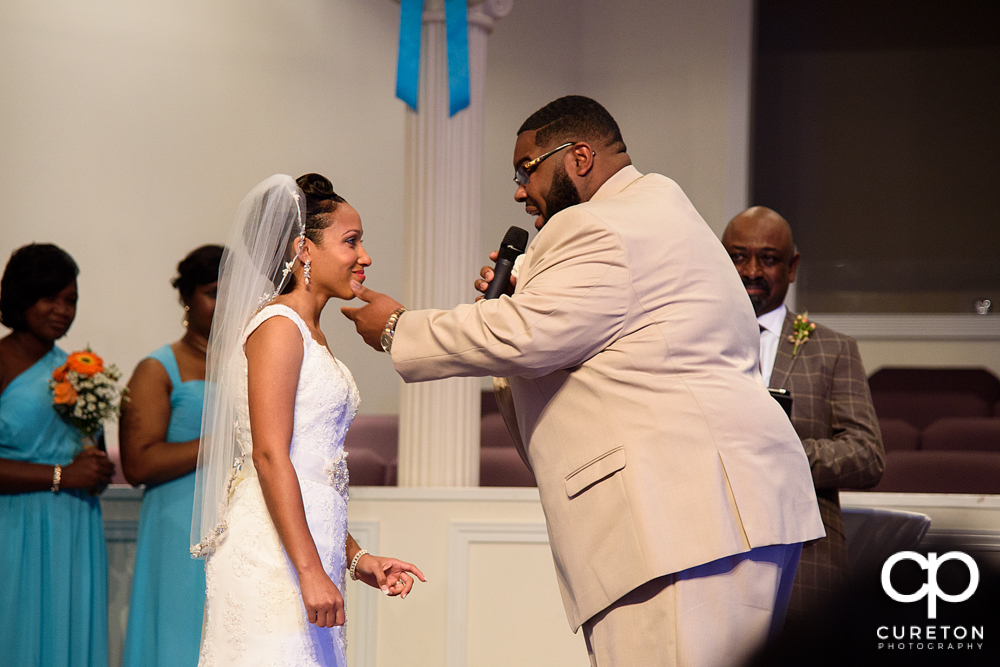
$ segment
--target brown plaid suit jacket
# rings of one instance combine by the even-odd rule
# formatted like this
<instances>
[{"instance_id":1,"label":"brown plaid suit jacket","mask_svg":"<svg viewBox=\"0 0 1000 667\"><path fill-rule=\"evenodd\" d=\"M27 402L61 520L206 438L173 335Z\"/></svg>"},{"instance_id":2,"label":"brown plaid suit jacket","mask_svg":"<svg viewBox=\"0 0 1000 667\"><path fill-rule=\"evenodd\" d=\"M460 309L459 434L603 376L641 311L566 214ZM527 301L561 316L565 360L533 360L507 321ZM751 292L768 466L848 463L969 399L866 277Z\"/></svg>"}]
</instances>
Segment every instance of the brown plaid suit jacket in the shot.
<instances>
[{"instance_id":1,"label":"brown plaid suit jacket","mask_svg":"<svg viewBox=\"0 0 1000 667\"><path fill-rule=\"evenodd\" d=\"M845 531L840 509L838 489L868 489L880 481L884 465L884 447L865 372L855 340L818 324L807 340L792 357L793 345L789 340L797 314L788 309L782 328L769 386L789 390L793 400L791 420L807 454L827 537L805 543L795 581L789 611L791 623L838 588L846 574L848 562Z\"/></svg>"}]
</instances>

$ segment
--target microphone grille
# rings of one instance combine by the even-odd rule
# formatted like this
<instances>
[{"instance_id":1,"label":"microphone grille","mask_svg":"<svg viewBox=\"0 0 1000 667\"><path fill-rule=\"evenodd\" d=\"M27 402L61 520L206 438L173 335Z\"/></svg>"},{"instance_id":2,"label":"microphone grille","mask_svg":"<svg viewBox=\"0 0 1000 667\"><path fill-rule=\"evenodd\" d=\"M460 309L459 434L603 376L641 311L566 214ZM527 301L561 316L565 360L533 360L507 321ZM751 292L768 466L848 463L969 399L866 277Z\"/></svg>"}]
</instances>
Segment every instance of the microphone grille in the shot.
<instances>
[{"instance_id":1,"label":"microphone grille","mask_svg":"<svg viewBox=\"0 0 1000 667\"><path fill-rule=\"evenodd\" d=\"M522 254L525 250L527 245L529 233L524 229L517 226L511 226L506 233L501 244L503 248L511 247L517 250L517 254Z\"/></svg>"}]
</instances>

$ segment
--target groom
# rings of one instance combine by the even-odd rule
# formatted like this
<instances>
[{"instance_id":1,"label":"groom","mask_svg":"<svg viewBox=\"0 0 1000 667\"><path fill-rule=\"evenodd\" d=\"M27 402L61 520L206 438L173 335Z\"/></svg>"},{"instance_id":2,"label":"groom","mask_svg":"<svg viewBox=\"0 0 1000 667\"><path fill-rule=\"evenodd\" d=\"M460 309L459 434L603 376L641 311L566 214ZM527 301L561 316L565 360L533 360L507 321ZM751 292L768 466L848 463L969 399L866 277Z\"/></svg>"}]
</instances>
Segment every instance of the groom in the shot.
<instances>
[{"instance_id":1,"label":"groom","mask_svg":"<svg viewBox=\"0 0 1000 667\"><path fill-rule=\"evenodd\" d=\"M589 98L574 96L557 99L528 118L519 130L514 152L516 196L541 229L524 258L513 294L444 310L405 311L397 301L356 284L354 290L367 306L343 309L369 345L390 352L395 368L408 383L462 375L508 377L509 391L499 397L538 483L565 608L572 630L583 627L592 665L705 665L733 663L780 628L803 541L824 535L805 454L786 416L765 390L758 371L758 330L744 289L725 250L677 185L660 174L641 175L632 165L616 122L602 106Z\"/></svg>"}]
</instances>

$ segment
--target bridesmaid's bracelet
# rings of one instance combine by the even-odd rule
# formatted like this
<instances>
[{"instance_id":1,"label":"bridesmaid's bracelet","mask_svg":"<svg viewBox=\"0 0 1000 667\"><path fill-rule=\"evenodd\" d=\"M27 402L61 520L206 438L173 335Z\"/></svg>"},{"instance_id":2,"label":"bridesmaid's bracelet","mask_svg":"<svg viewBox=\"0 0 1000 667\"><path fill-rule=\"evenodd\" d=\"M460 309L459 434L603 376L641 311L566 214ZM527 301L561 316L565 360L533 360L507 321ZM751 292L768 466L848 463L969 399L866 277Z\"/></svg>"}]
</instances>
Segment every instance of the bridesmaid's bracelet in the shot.
<instances>
[{"instance_id":1,"label":"bridesmaid's bracelet","mask_svg":"<svg viewBox=\"0 0 1000 667\"><path fill-rule=\"evenodd\" d=\"M61 465L56 464L54 467L52 483L51 489L50 489L52 493L58 493L60 488L61 479L62 471Z\"/></svg>"},{"instance_id":2,"label":"bridesmaid's bracelet","mask_svg":"<svg viewBox=\"0 0 1000 667\"><path fill-rule=\"evenodd\" d=\"M349 568L349 573L352 580L356 581L359 579L356 575L356 567L358 563L360 558L364 555L370 553L364 549L360 549L356 554L353 559Z\"/></svg>"}]
</instances>

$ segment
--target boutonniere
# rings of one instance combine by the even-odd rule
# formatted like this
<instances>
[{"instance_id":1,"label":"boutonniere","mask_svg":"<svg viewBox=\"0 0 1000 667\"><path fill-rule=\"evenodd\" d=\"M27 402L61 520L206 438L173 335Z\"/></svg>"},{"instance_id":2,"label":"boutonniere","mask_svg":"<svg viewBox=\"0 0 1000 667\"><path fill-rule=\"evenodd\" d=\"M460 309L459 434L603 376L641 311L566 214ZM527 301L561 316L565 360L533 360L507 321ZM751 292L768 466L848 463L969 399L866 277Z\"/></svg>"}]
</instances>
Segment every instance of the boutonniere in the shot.
<instances>
[{"instance_id":1,"label":"boutonniere","mask_svg":"<svg viewBox=\"0 0 1000 667\"><path fill-rule=\"evenodd\" d=\"M793 323L793 333L788 336L788 340L794 345L792 353L792 358L796 355L800 348L808 339L810 335L815 329L816 325L808 320L808 313L804 313L797 316Z\"/></svg>"}]
</instances>

